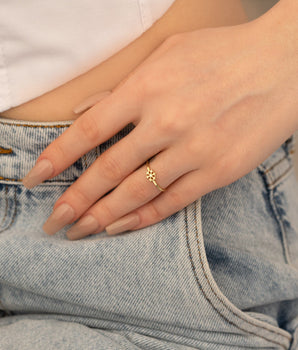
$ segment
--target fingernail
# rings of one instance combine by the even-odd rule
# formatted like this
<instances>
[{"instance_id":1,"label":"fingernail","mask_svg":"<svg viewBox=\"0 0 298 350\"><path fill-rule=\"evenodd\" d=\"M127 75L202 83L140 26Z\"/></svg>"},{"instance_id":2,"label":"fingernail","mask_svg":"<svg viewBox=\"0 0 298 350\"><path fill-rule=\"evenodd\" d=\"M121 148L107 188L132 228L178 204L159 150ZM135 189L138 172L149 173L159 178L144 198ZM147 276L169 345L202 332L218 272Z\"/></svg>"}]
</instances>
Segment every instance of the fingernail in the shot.
<instances>
[{"instance_id":1,"label":"fingernail","mask_svg":"<svg viewBox=\"0 0 298 350\"><path fill-rule=\"evenodd\" d=\"M74 108L73 111L76 114L82 113L83 112L89 108L93 106L100 101L105 97L111 94L111 91L104 91L90 96Z\"/></svg>"},{"instance_id":2,"label":"fingernail","mask_svg":"<svg viewBox=\"0 0 298 350\"><path fill-rule=\"evenodd\" d=\"M70 240L74 240L82 238L86 236L95 232L98 228L98 221L91 215L87 215L84 217L78 222L73 226L71 228L66 234L67 236Z\"/></svg>"},{"instance_id":3,"label":"fingernail","mask_svg":"<svg viewBox=\"0 0 298 350\"><path fill-rule=\"evenodd\" d=\"M27 188L30 189L38 185L51 176L54 170L53 167L52 163L48 160L46 159L42 159L44 160L39 161L22 180L23 185Z\"/></svg>"},{"instance_id":4,"label":"fingernail","mask_svg":"<svg viewBox=\"0 0 298 350\"><path fill-rule=\"evenodd\" d=\"M51 215L47 220L43 226L43 229L47 234L52 235L59 231L61 229L66 225L71 222L75 215L74 209L67 204L65 203L59 206L55 209Z\"/></svg>"},{"instance_id":5,"label":"fingernail","mask_svg":"<svg viewBox=\"0 0 298 350\"><path fill-rule=\"evenodd\" d=\"M140 220L138 215L136 214L130 214L116 221L109 225L105 228L106 232L110 235L115 235L113 234L121 233L134 227L138 225Z\"/></svg>"}]
</instances>

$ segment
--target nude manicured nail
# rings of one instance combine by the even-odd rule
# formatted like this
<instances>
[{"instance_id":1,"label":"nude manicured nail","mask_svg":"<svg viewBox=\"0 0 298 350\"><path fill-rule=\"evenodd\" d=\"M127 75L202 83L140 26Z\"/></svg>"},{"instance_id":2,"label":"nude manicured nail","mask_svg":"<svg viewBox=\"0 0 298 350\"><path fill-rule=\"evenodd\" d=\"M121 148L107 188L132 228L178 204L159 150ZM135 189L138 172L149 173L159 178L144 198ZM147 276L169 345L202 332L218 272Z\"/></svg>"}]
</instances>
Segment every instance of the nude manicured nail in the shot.
<instances>
[{"instance_id":1,"label":"nude manicured nail","mask_svg":"<svg viewBox=\"0 0 298 350\"><path fill-rule=\"evenodd\" d=\"M22 180L23 185L27 188L30 189L38 185L51 176L54 170L53 167L52 163L48 160L46 159L42 159L44 160L39 161Z\"/></svg>"},{"instance_id":2,"label":"nude manicured nail","mask_svg":"<svg viewBox=\"0 0 298 350\"><path fill-rule=\"evenodd\" d=\"M90 96L74 108L73 111L76 115L77 114L81 113L95 105L95 104L99 102L105 97L111 94L111 91L104 91Z\"/></svg>"},{"instance_id":3,"label":"nude manicured nail","mask_svg":"<svg viewBox=\"0 0 298 350\"><path fill-rule=\"evenodd\" d=\"M109 225L105 228L106 232L110 235L115 235L113 234L121 233L128 230L133 228L139 224L140 220L138 215L136 214L130 214Z\"/></svg>"},{"instance_id":4,"label":"nude manicured nail","mask_svg":"<svg viewBox=\"0 0 298 350\"><path fill-rule=\"evenodd\" d=\"M52 235L59 231L61 229L72 221L75 215L74 209L67 204L65 203L59 206L55 209L51 215L47 220L43 226L43 229L47 234Z\"/></svg>"},{"instance_id":5,"label":"nude manicured nail","mask_svg":"<svg viewBox=\"0 0 298 350\"><path fill-rule=\"evenodd\" d=\"M72 226L70 230L66 233L68 238L71 240L74 240L82 238L88 235L93 233L97 230L99 225L97 220L91 215L87 215L84 217L78 222L73 226Z\"/></svg>"}]
</instances>

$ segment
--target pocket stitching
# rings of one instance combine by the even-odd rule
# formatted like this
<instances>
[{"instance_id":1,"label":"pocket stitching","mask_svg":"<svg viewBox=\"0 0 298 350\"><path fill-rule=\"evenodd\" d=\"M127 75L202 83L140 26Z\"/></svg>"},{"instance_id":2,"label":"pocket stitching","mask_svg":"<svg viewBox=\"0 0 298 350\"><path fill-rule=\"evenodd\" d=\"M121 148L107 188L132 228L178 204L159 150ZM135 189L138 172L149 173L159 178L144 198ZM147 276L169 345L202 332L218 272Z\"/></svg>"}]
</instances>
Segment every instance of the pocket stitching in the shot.
<instances>
[{"instance_id":1,"label":"pocket stitching","mask_svg":"<svg viewBox=\"0 0 298 350\"><path fill-rule=\"evenodd\" d=\"M0 233L2 233L10 228L15 221L17 212L17 189L15 185L14 198L14 211L13 215L9 224L1 230L0 229ZM6 197L7 211L8 213L8 203L7 196L8 186L6 186ZM3 220L2 224L4 222ZM7 213L6 214L7 217Z\"/></svg>"},{"instance_id":2,"label":"pocket stitching","mask_svg":"<svg viewBox=\"0 0 298 350\"><path fill-rule=\"evenodd\" d=\"M290 174L291 170L293 170L294 169L292 165L290 165L283 173L272 182L268 184L269 188L272 189L275 187Z\"/></svg>"},{"instance_id":3,"label":"pocket stitching","mask_svg":"<svg viewBox=\"0 0 298 350\"><path fill-rule=\"evenodd\" d=\"M8 209L8 200L7 196L8 192L8 187L6 184L5 189L5 195L4 193L5 199L5 211L4 218L3 216L0 226L1 228L2 224L3 226L7 215Z\"/></svg>"},{"instance_id":4,"label":"pocket stitching","mask_svg":"<svg viewBox=\"0 0 298 350\"><path fill-rule=\"evenodd\" d=\"M293 340L291 336L286 334L282 334L272 329L268 328L263 325L259 325L248 319L242 317L233 310L231 309L230 305L225 302L216 292L213 287L210 281L203 262L199 241L197 215L195 215L195 220L196 240L198 248L199 259L200 261L201 267L207 282L213 294L220 303L230 312L236 317L244 322L260 329L263 329L278 336L279 337L283 337L290 341ZM186 235L187 247L191 264L195 279L199 288L202 292L206 299L219 315L224 318L227 322L231 324L237 328L245 332L259 337L283 347L284 349L288 349L284 344L269 338L263 335L253 332L241 327L235 323L229 320L216 306L208 296L207 296L200 283L199 280L194 263L189 242L188 226L187 221L187 211L185 207ZM197 201L195 201L195 212L197 212Z\"/></svg>"},{"instance_id":5,"label":"pocket stitching","mask_svg":"<svg viewBox=\"0 0 298 350\"><path fill-rule=\"evenodd\" d=\"M59 184L57 185L63 184L68 185L73 183L75 181L73 180L64 180L60 179L62 180L46 181L45 181L38 186L40 186L48 184L52 185L53 184ZM0 184L2 180L3 181L18 182L22 182L23 179L5 178L1 176L0 177Z\"/></svg>"},{"instance_id":6,"label":"pocket stitching","mask_svg":"<svg viewBox=\"0 0 298 350\"><path fill-rule=\"evenodd\" d=\"M281 243L283 248L284 257L285 261L287 264L292 266L290 257L289 248L287 237L285 229L284 223L278 211L275 200L274 199L274 194L272 190L268 190L268 196L269 202L273 211L275 219L276 219L280 232L281 239Z\"/></svg>"},{"instance_id":7,"label":"pocket stitching","mask_svg":"<svg viewBox=\"0 0 298 350\"><path fill-rule=\"evenodd\" d=\"M277 161L272 165L268 168L267 168L262 164L264 163L261 164L257 167L261 173L261 174L265 181L269 189L274 189L286 176L290 174L291 170L295 169L290 159L287 155ZM285 161L286 159L289 163L288 167L281 175L276 178L272 177L271 172L271 171L283 161Z\"/></svg>"},{"instance_id":8,"label":"pocket stitching","mask_svg":"<svg viewBox=\"0 0 298 350\"><path fill-rule=\"evenodd\" d=\"M73 124L66 124L62 125L58 124L52 125L48 125L32 124L28 124L12 123L4 122L0 121L0 124L5 125L21 127L38 128L65 128L70 126Z\"/></svg>"}]
</instances>

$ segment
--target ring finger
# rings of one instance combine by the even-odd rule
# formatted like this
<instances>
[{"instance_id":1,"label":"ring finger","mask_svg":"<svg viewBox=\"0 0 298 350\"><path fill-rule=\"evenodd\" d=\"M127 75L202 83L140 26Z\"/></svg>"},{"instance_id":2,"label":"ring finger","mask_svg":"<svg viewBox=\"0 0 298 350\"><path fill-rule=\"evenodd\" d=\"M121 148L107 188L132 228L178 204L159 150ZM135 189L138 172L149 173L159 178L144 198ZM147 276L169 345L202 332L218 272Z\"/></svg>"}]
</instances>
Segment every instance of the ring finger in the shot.
<instances>
[{"instance_id":1,"label":"ring finger","mask_svg":"<svg viewBox=\"0 0 298 350\"><path fill-rule=\"evenodd\" d=\"M104 197L88 210L84 215L67 233L68 238L73 239L78 239L90 234L97 233L103 231L105 227L119 218L142 206L156 197L162 192L155 184L146 178L147 172L147 165L143 165L130 175L117 187L108 195ZM155 178L155 183L163 189L165 189L180 177L192 170L191 165L186 163L182 156L177 149L177 147L172 147L161 152L150 161L150 169L156 173Z\"/></svg>"},{"instance_id":2,"label":"ring finger","mask_svg":"<svg viewBox=\"0 0 298 350\"><path fill-rule=\"evenodd\" d=\"M65 226L77 220L88 208L109 191L118 185L121 181L142 164L150 157L159 152L166 146L165 141L159 138L159 142L153 141L154 135L144 131L140 124L125 137L116 143L102 154L98 158L63 194L54 205L53 212L43 226L43 230L49 234L54 234ZM142 139L142 143L138 142Z\"/></svg>"}]
</instances>

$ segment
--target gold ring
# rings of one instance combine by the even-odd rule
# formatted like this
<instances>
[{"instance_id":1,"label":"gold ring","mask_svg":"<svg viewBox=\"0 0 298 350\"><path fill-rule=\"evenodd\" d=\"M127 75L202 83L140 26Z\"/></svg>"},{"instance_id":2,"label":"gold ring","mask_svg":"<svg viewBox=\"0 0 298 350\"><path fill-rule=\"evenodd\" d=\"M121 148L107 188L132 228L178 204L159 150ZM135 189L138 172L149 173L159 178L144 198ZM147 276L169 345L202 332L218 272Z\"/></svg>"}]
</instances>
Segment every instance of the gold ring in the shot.
<instances>
[{"instance_id":1,"label":"gold ring","mask_svg":"<svg viewBox=\"0 0 298 350\"><path fill-rule=\"evenodd\" d=\"M154 185L161 191L164 191L167 190L162 188L157 184L156 179L156 173L150 168L149 164L149 160L147 160L146 164L147 168L146 177L151 183L152 181Z\"/></svg>"}]
</instances>

